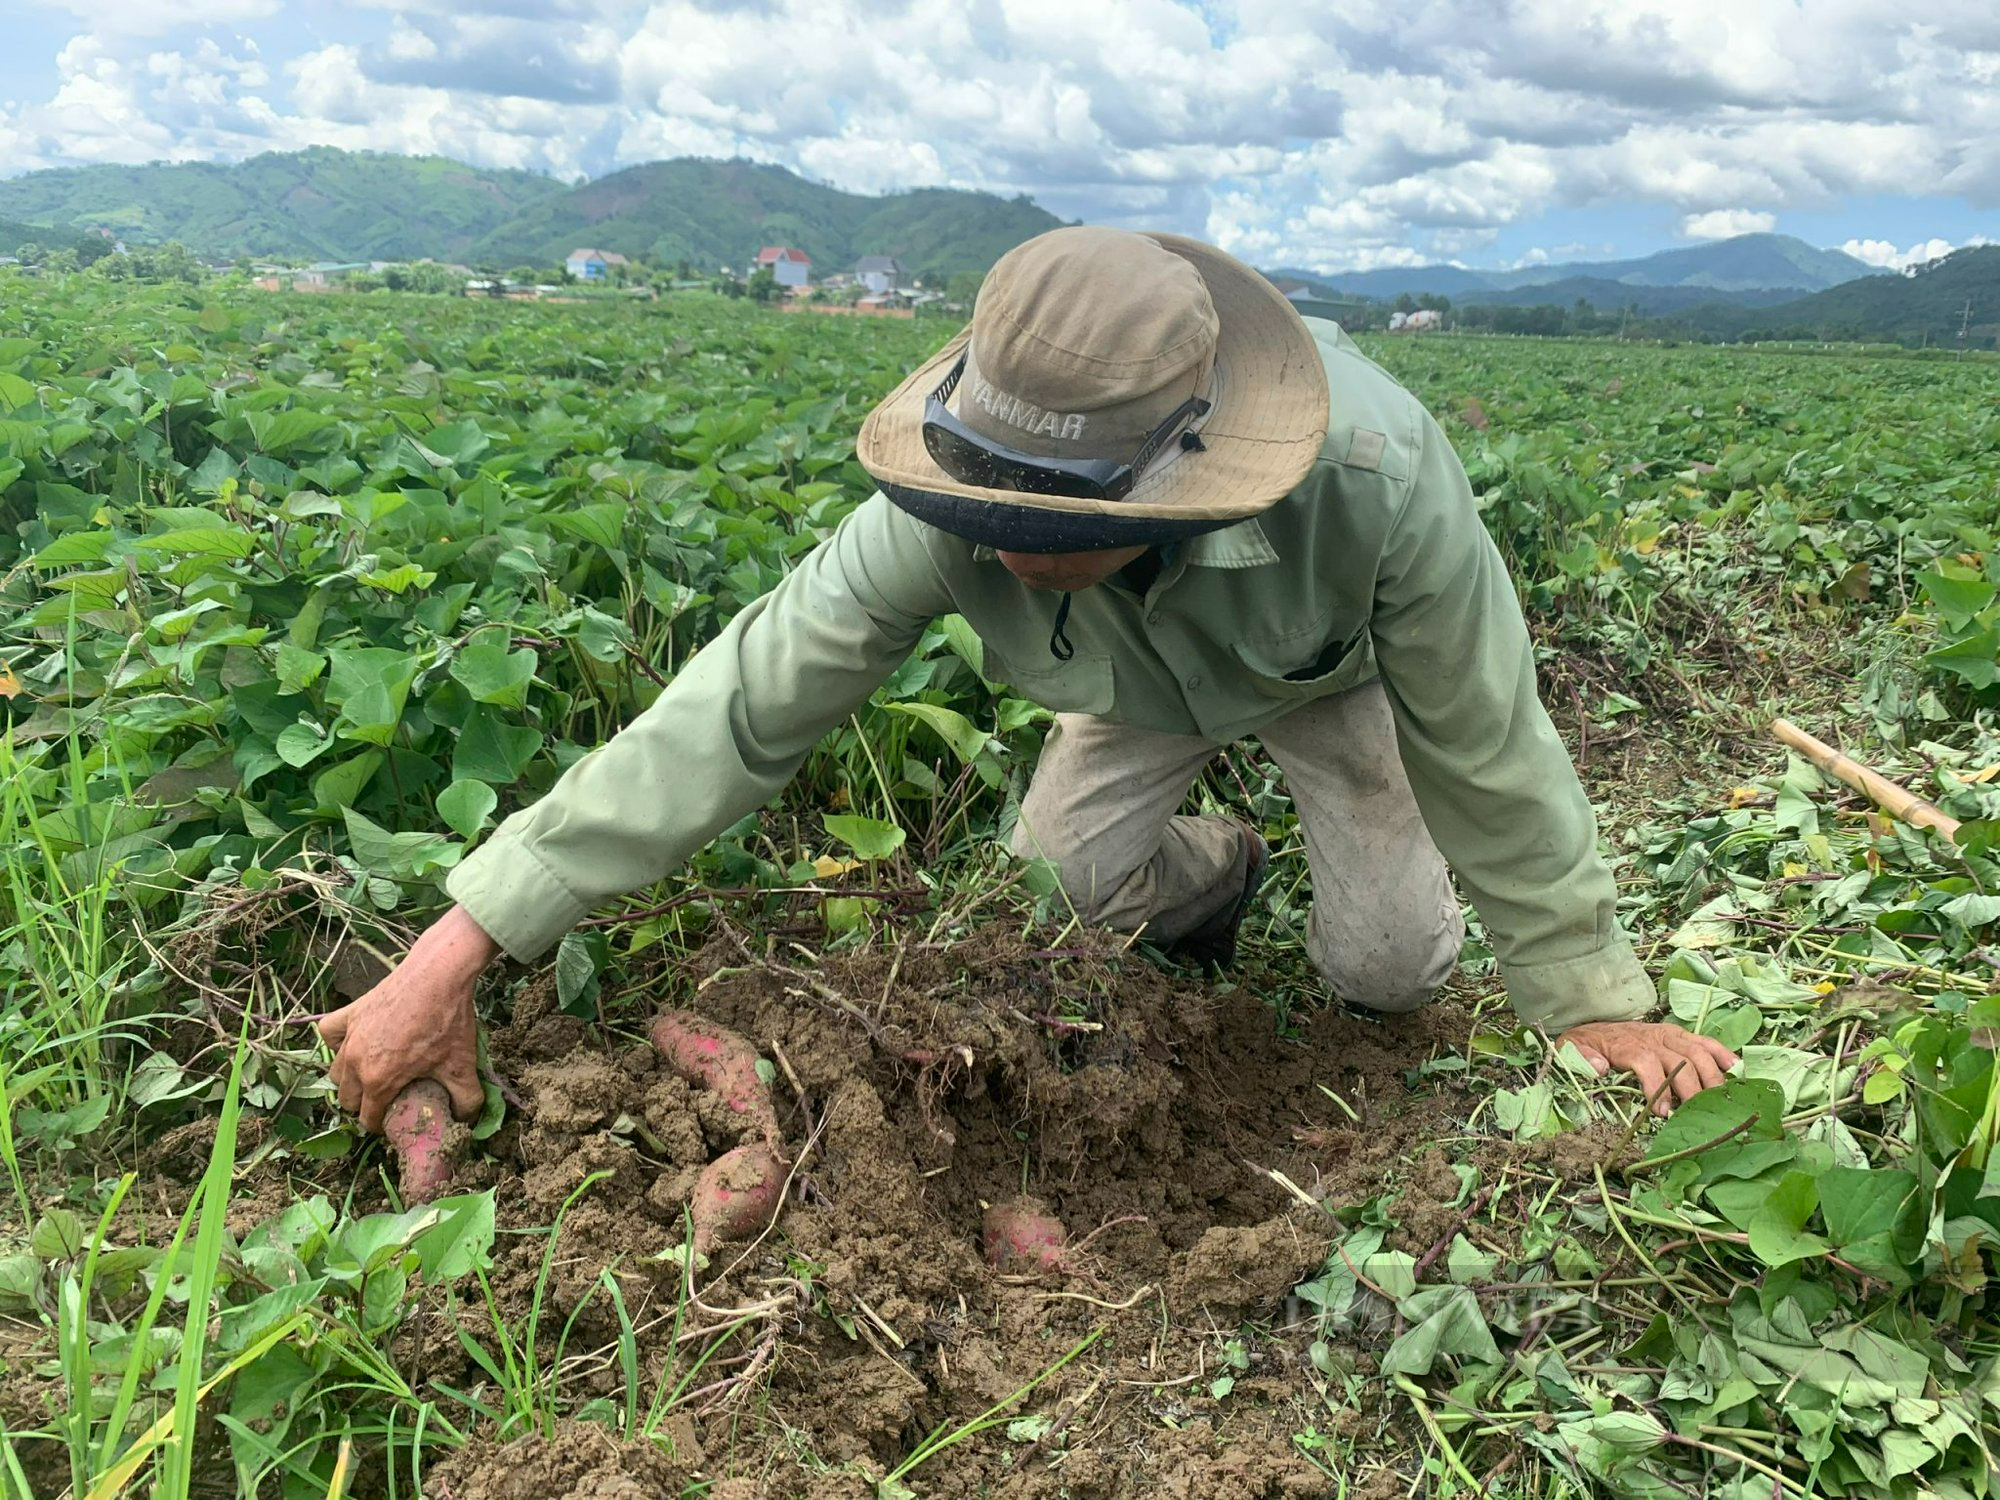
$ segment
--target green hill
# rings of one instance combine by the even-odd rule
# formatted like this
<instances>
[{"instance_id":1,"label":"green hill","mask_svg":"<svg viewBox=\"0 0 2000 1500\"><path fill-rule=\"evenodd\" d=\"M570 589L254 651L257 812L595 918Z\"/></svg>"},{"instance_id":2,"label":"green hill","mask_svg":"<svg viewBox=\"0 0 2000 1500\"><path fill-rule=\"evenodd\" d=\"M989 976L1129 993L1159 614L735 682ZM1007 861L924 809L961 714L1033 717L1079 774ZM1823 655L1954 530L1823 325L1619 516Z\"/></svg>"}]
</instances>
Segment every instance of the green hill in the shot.
<instances>
[{"instance_id":1,"label":"green hill","mask_svg":"<svg viewBox=\"0 0 2000 1500\"><path fill-rule=\"evenodd\" d=\"M0 180L0 238L69 244L80 231L108 228L132 243L177 240L209 259L406 260L430 257L497 266L558 263L574 247L593 246L667 265L685 259L706 270L745 267L764 244L794 244L812 256L816 275L850 267L861 255L895 255L913 275L942 278L961 271L982 271L1014 244L1062 222L1027 199L937 188L870 198L815 184L779 167L748 162L684 159L644 165L574 186L525 172L479 169L440 157L407 157L318 147L295 153L262 155L236 164L184 163L56 169Z\"/></svg>"},{"instance_id":2,"label":"green hill","mask_svg":"<svg viewBox=\"0 0 2000 1500\"><path fill-rule=\"evenodd\" d=\"M1702 332L1734 338L1803 338L1885 341L1957 348L1961 326L1966 327L1968 346L1991 349L2000 338L2000 244L1963 249L1909 275L1879 275L1859 279L1774 307L1758 309L1712 306L1690 313L1687 320Z\"/></svg>"},{"instance_id":3,"label":"green hill","mask_svg":"<svg viewBox=\"0 0 2000 1500\"><path fill-rule=\"evenodd\" d=\"M0 217L42 226L109 229L132 241L179 240L198 255L221 260L243 256L343 260L461 258L476 239L532 202L563 191L562 183L527 172L478 169L440 157L410 157L318 147L295 153L267 153L236 164L182 163L56 169L0 180Z\"/></svg>"},{"instance_id":4,"label":"green hill","mask_svg":"<svg viewBox=\"0 0 2000 1500\"><path fill-rule=\"evenodd\" d=\"M1723 290L1703 285L1652 285L1578 276L1509 288L1482 288L1465 291L1452 299L1457 305L1532 306L1553 305L1566 308L1581 300L1602 311L1630 309L1646 315L1664 315L1722 303L1743 308L1769 307L1797 300L1801 294L1797 288L1751 288Z\"/></svg>"},{"instance_id":5,"label":"green hill","mask_svg":"<svg viewBox=\"0 0 2000 1500\"><path fill-rule=\"evenodd\" d=\"M894 255L912 274L934 276L983 270L1009 248L1063 222L1026 199L947 189L923 189L878 198L852 194L807 181L780 167L743 161L681 159L633 167L538 201L485 236L474 253L493 264L556 262L574 248L588 245L667 265L685 259L704 270L749 265L761 245L795 245L811 256L815 277L850 267L861 255Z\"/></svg>"},{"instance_id":6,"label":"green hill","mask_svg":"<svg viewBox=\"0 0 2000 1500\"><path fill-rule=\"evenodd\" d=\"M78 231L39 226L11 219L0 218L0 255L15 256L23 245L35 245L46 249L75 248L81 244L83 237Z\"/></svg>"}]
</instances>

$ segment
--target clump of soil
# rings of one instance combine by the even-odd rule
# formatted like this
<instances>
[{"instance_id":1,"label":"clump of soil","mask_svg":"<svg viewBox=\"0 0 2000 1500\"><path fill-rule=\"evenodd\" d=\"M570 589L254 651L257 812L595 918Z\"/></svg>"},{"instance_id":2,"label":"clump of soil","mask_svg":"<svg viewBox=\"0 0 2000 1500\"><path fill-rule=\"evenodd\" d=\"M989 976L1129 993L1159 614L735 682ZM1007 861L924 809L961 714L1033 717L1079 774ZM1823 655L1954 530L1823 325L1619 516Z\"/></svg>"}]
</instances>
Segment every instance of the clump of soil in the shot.
<instances>
[{"instance_id":1,"label":"clump of soil","mask_svg":"<svg viewBox=\"0 0 2000 1500\"><path fill-rule=\"evenodd\" d=\"M503 1443L480 1437L437 1463L425 1477L425 1493L439 1500L654 1500L680 1494L693 1472L690 1464L678 1456L672 1442L620 1441L606 1427L586 1422L560 1421L552 1437L535 1433Z\"/></svg>"},{"instance_id":2,"label":"clump of soil","mask_svg":"<svg viewBox=\"0 0 2000 1500\"><path fill-rule=\"evenodd\" d=\"M711 1336L710 1362L681 1389L709 1455L703 1479L754 1481L758 1496L862 1494L929 1433L975 1419L1089 1343L1018 1407L1048 1420L1039 1437L991 1431L943 1450L910 1479L921 1493L1089 1499L1156 1489L1165 1495L1254 1497L1324 1493L1326 1480L1291 1441L1305 1420L1290 1399L1311 1390L1295 1284L1319 1272L1338 1226L1326 1210L1370 1196L1455 1107L1450 1097L1411 1094L1404 1075L1469 1024L1452 1003L1386 1022L1324 1009L1287 1040L1256 998L1178 979L1097 939L1047 954L997 928L964 940L774 962L720 941L698 964L692 1008L749 1038L773 1065L773 1093L796 1168L778 1225L754 1246L727 1245L695 1276L681 1262L685 1207L700 1169L743 1139L744 1118L674 1075L643 1041L605 1043L556 1008L546 986L523 993L490 1051L525 1103L486 1147L504 1226L546 1225L569 1203L543 1297L543 1323L575 1352L614 1343L621 1327L601 1280L608 1269L640 1334L643 1388L675 1383ZM1067 1231L1060 1265L989 1267L980 1242L986 1207L1027 1193L1048 1205ZM455 1456L453 1500L572 1494L570 1470L522 1481L546 1455L519 1446ZM525 1316L548 1244L545 1236L504 1237L491 1282L505 1314ZM1208 1396L1223 1348L1245 1318L1270 1327L1226 1407ZM582 1373L576 1394L615 1394L615 1359ZM563 1450L631 1463L594 1437ZM772 1456L805 1452L835 1472L815 1474Z\"/></svg>"}]
</instances>

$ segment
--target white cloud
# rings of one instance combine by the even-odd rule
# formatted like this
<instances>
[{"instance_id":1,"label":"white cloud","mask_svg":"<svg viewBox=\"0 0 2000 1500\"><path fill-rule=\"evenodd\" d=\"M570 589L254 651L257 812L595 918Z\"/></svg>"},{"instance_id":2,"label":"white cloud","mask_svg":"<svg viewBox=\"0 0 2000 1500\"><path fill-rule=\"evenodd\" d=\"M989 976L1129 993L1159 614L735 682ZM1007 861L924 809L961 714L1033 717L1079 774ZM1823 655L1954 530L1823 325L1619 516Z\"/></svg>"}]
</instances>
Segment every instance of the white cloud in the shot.
<instances>
[{"instance_id":1,"label":"white cloud","mask_svg":"<svg viewBox=\"0 0 2000 1500\"><path fill-rule=\"evenodd\" d=\"M1678 230L1684 237L1707 240L1719 240L1747 234L1770 233L1776 229L1777 219L1775 213L1740 209L1721 209L1683 216Z\"/></svg>"},{"instance_id":2,"label":"white cloud","mask_svg":"<svg viewBox=\"0 0 2000 1500\"><path fill-rule=\"evenodd\" d=\"M480 98L476 109L448 89L374 81L366 75L357 48L336 44L304 55L289 66L296 114L282 119L269 145L287 147L315 143L417 154L437 154L494 166L548 170L562 176L581 176L577 142L569 135L576 112L552 101L520 97Z\"/></svg>"},{"instance_id":3,"label":"white cloud","mask_svg":"<svg viewBox=\"0 0 2000 1500\"><path fill-rule=\"evenodd\" d=\"M779 161L862 192L942 183L1030 194L1065 216L1186 229L1260 262L1332 269L1476 256L1504 229L1556 210L1651 204L1697 239L1776 227L1788 212L1828 209L1850 195L1933 191L2000 206L2000 20L1989 0L1814 0L1808 24L1795 0L1344 0L1337 8L1277 0L899 0L353 0L374 16L375 41L313 40L329 16L299 0L193 0L147 8L122 0L24 0L77 18L43 97L0 109L0 161L18 169L80 161L233 156L312 143L445 154L572 175L683 153Z\"/></svg>"},{"instance_id":4,"label":"white cloud","mask_svg":"<svg viewBox=\"0 0 2000 1500\"><path fill-rule=\"evenodd\" d=\"M436 58L439 48L434 38L399 15L394 20L385 50L387 57L400 62L420 62Z\"/></svg>"},{"instance_id":5,"label":"white cloud","mask_svg":"<svg viewBox=\"0 0 2000 1500\"><path fill-rule=\"evenodd\" d=\"M1984 236L1975 236L1959 244L1936 236L1901 249L1893 242L1881 239L1850 239L1839 247L1842 251L1872 266L1900 271L1941 258L1958 249L1990 243Z\"/></svg>"}]
</instances>

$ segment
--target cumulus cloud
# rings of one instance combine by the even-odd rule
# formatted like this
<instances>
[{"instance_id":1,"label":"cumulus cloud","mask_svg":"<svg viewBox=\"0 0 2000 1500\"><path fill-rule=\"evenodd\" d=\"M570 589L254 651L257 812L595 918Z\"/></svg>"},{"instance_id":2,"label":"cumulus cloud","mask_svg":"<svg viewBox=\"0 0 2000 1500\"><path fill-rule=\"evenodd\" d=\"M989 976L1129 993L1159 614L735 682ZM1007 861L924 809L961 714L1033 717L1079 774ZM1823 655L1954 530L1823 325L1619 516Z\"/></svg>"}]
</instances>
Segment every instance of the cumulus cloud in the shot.
<instances>
[{"instance_id":1,"label":"cumulus cloud","mask_svg":"<svg viewBox=\"0 0 2000 1500\"><path fill-rule=\"evenodd\" d=\"M1974 236L1960 245L1936 236L1901 249L1891 241L1879 239L1849 239L1839 247L1842 251L1872 266L1901 271L1941 258L1958 249L1988 244L1989 240L1982 236Z\"/></svg>"},{"instance_id":2,"label":"cumulus cloud","mask_svg":"<svg viewBox=\"0 0 2000 1500\"><path fill-rule=\"evenodd\" d=\"M1720 209L1684 216L1679 226L1681 235L1693 239L1718 240L1748 234L1770 233L1777 227L1777 218L1773 212L1739 209Z\"/></svg>"},{"instance_id":3,"label":"cumulus cloud","mask_svg":"<svg viewBox=\"0 0 2000 1500\"><path fill-rule=\"evenodd\" d=\"M537 99L569 104L612 103L618 98L620 36L603 25L548 26L545 18L415 14L397 16L386 43L361 53L361 71L371 82L407 85L480 95Z\"/></svg>"},{"instance_id":4,"label":"cumulus cloud","mask_svg":"<svg viewBox=\"0 0 2000 1500\"><path fill-rule=\"evenodd\" d=\"M344 30L302 0L195 0L151 9L86 0L24 0L76 18L47 95L0 110L0 159L20 169L78 161L224 156L311 143L447 154L575 176L669 155L749 156L863 192L948 184L1030 194L1063 216L1198 232L1255 261L1338 270L1480 255L1507 229L1553 211L1652 204L1697 239L1763 229L1858 194L1957 194L1979 207L2000 205L2000 17L1988 0L1934 0L1918 11L1890 0L1816 0L1807 26L1794 0L1348 0L1331 7L1277 0L897 0L352 0L367 25Z\"/></svg>"},{"instance_id":5,"label":"cumulus cloud","mask_svg":"<svg viewBox=\"0 0 2000 1500\"><path fill-rule=\"evenodd\" d=\"M491 166L544 170L565 176L582 176L579 155L591 142L575 136L576 112L560 103L527 96L480 98L475 106L451 89L430 85L383 82L371 77L358 48L336 44L304 55L288 67L295 113L278 122L276 131L288 145L312 143L414 154L438 154Z\"/></svg>"},{"instance_id":6,"label":"cumulus cloud","mask_svg":"<svg viewBox=\"0 0 2000 1500\"><path fill-rule=\"evenodd\" d=\"M0 156L31 166L73 161L185 160L238 155L257 149L261 131L257 92L270 80L264 64L250 48L232 52L205 38L185 48L130 53L103 37L80 34L63 47L56 60L56 84L48 101L30 110L0 111Z\"/></svg>"}]
</instances>

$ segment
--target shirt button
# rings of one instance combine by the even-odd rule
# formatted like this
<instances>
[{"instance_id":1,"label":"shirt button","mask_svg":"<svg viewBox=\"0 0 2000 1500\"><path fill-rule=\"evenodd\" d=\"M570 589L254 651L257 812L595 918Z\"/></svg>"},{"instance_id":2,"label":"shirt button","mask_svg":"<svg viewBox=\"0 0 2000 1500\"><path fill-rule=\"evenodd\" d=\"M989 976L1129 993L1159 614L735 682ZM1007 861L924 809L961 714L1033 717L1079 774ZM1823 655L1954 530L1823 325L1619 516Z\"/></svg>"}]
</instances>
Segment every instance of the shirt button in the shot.
<instances>
[{"instance_id":1,"label":"shirt button","mask_svg":"<svg viewBox=\"0 0 2000 1500\"><path fill-rule=\"evenodd\" d=\"M1190 691L1199 690L1203 679L1198 675L1194 675L1189 677L1186 681L1186 688Z\"/></svg>"},{"instance_id":2,"label":"shirt button","mask_svg":"<svg viewBox=\"0 0 2000 1500\"><path fill-rule=\"evenodd\" d=\"M1163 617L1159 611L1153 611L1147 615L1146 620L1149 625L1157 626Z\"/></svg>"}]
</instances>

